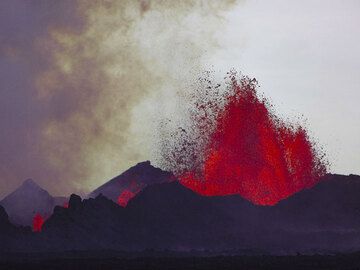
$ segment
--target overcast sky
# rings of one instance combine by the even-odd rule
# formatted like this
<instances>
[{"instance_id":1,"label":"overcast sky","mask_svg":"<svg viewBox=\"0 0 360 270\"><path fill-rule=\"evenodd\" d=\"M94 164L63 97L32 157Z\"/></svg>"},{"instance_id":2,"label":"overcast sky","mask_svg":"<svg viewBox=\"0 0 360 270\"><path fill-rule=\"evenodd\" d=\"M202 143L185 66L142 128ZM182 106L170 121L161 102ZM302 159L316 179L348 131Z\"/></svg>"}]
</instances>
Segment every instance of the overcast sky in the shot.
<instances>
[{"instance_id":1,"label":"overcast sky","mask_svg":"<svg viewBox=\"0 0 360 270\"><path fill-rule=\"evenodd\" d=\"M276 106L276 110L286 117L295 117L299 115L304 115L311 133L325 148L332 166L332 172L347 174L353 173L360 174L360 30L360 2L348 0L344 1L287 1L283 0L265 1L259 1L253 0L237 6L227 17L228 23L225 31L220 34L222 47L209 62L217 68L225 69L235 67L244 73L257 78L261 86L261 90L271 99Z\"/></svg>"},{"instance_id":2,"label":"overcast sky","mask_svg":"<svg viewBox=\"0 0 360 270\"><path fill-rule=\"evenodd\" d=\"M273 103L277 112L284 118L305 121L311 135L325 150L332 165L331 172L347 174L351 173L360 174L360 53L360 1L289 1L285 0L259 1L252 0L244 1L173 1L145 0L107 1L68 1L31 1L7 0L0 3L0 198L15 188L25 179L30 177L56 195L90 191L135 163L153 158L159 115L176 116L176 93L186 87L205 70L211 69L222 75L233 68L259 80L261 90Z\"/></svg>"}]
</instances>

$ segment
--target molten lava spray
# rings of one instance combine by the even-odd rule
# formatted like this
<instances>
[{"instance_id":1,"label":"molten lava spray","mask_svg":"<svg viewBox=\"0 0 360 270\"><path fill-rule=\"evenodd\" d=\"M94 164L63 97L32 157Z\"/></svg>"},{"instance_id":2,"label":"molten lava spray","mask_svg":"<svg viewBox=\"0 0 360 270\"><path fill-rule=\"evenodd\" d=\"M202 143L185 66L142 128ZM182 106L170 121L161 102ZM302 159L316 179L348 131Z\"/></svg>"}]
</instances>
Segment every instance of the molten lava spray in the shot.
<instances>
[{"instance_id":1,"label":"molten lava spray","mask_svg":"<svg viewBox=\"0 0 360 270\"><path fill-rule=\"evenodd\" d=\"M36 232L41 232L43 224L44 224L45 220L38 212L34 217L33 220L33 231Z\"/></svg>"},{"instance_id":2,"label":"molten lava spray","mask_svg":"<svg viewBox=\"0 0 360 270\"><path fill-rule=\"evenodd\" d=\"M310 140L305 129L299 125L291 125L275 116L268 101L257 94L257 80L241 77L230 71L227 83L226 91L221 93L218 89L220 85L213 86L211 81L207 80L208 85L205 90L192 96L195 108L190 114L191 128L186 130L182 128L171 135L180 143L173 147L165 156L183 185L203 195L212 196L238 194L258 205L272 205L296 192L315 185L326 172L327 168L324 158Z\"/></svg>"}]
</instances>

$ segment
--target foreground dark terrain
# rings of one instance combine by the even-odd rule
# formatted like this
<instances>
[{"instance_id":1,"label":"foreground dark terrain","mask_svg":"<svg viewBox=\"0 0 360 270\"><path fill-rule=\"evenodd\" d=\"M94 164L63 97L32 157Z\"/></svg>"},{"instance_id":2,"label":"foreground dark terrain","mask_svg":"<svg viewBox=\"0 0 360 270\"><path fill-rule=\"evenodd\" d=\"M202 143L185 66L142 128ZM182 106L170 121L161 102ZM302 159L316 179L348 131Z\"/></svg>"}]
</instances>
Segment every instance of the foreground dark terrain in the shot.
<instances>
[{"instance_id":1,"label":"foreground dark terrain","mask_svg":"<svg viewBox=\"0 0 360 270\"><path fill-rule=\"evenodd\" d=\"M32 181L26 181L19 189L8 196L0 210L0 269L203 269L360 269L360 177L356 175L327 175L316 185L309 189L305 189L271 207L255 205L237 195L207 197L200 195L185 187L169 174L151 166L148 161L137 165L100 187L99 193L84 199L75 194L71 195L66 205L56 205L38 231L33 232L30 227L12 223L11 220L19 220L23 209L25 214L36 213L39 202L49 202L49 207L58 203L45 191L40 188ZM121 189L121 194L126 190L135 194L123 205L116 201L114 194L107 194L107 190L114 186ZM134 179L142 184L138 186L133 184ZM38 200L28 200L30 194ZM10 209L8 215L6 207Z\"/></svg>"},{"instance_id":2,"label":"foreground dark terrain","mask_svg":"<svg viewBox=\"0 0 360 270\"><path fill-rule=\"evenodd\" d=\"M143 254L144 257L124 257L124 254L115 254L109 255L99 254L98 256L87 253L82 255L80 254L75 258L68 254L39 255L35 256L33 255L17 254L9 255L5 258L0 258L0 269L59 269L63 270L70 269L155 269L159 270L164 269L207 269L244 269L248 270L255 269L289 269L293 270L302 269L360 269L360 253L356 253L343 255L316 255L308 256L304 255L288 256L223 256L201 257L189 257L184 254L181 256L154 256ZM23 257L20 260L18 256Z\"/></svg>"},{"instance_id":3,"label":"foreground dark terrain","mask_svg":"<svg viewBox=\"0 0 360 270\"><path fill-rule=\"evenodd\" d=\"M207 250L217 254L223 254L227 249L234 255L244 255L237 250L251 250L250 255L266 254L271 255L315 254L350 253L360 251L360 197L360 176L350 176L330 175L313 188L301 191L271 207L256 206L237 195L212 197L201 196L186 188L176 181L151 185L147 187L131 200L125 208L104 196L99 194L95 199L82 199L76 195L71 196L67 207L56 206L52 214L43 225L40 233L32 233L30 227L15 227L10 221L4 208L0 207L0 251L29 253L34 252L98 251L111 250L134 252L145 250L169 250L180 252L192 250L197 251Z\"/></svg>"}]
</instances>

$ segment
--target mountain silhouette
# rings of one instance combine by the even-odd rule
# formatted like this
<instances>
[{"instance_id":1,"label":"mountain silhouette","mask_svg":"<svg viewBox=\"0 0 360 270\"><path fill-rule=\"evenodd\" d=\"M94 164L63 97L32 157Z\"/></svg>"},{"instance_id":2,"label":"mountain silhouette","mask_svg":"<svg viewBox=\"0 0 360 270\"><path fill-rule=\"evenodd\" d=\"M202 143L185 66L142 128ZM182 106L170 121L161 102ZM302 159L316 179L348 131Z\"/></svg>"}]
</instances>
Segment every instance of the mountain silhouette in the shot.
<instances>
[{"instance_id":1,"label":"mountain silhouette","mask_svg":"<svg viewBox=\"0 0 360 270\"><path fill-rule=\"evenodd\" d=\"M303 190L273 206L261 206L255 205L237 195L210 197L202 196L185 187L176 181L150 185L142 190L124 207L101 194L96 197L83 200L75 194L71 195L68 208L56 206L52 215L45 221L41 232L22 238L22 247L27 247L33 251L73 251L118 250L125 251L158 250L218 252L227 252L240 253L246 251L278 254L304 252L312 254L322 252L346 252L360 249L360 227L359 208L360 176L327 175L320 183L310 189ZM0 222L7 219L0 216Z\"/></svg>"},{"instance_id":2,"label":"mountain silhouette","mask_svg":"<svg viewBox=\"0 0 360 270\"><path fill-rule=\"evenodd\" d=\"M211 247L219 247L219 241L227 235L228 231L222 230L222 226L228 226L232 219L221 208L214 198L200 196L177 182L172 182L148 186L142 191L124 208L102 195L98 195L95 199L82 200L76 195L71 195L68 208L55 207L54 214L44 223L42 236L46 237L48 245L51 241L58 251L64 248L77 249L110 249L141 250L150 248L161 249L180 249L203 248L211 244ZM227 198L241 204L252 205L240 197ZM216 234L209 234L212 230Z\"/></svg>"},{"instance_id":3,"label":"mountain silhouette","mask_svg":"<svg viewBox=\"0 0 360 270\"><path fill-rule=\"evenodd\" d=\"M54 206L60 204L60 205L64 204L68 200L64 197L53 197L45 190L39 186L36 182L31 179L28 179L23 182L21 186L11 193L4 198L0 203L6 210L11 222L17 225L31 226L33 218L36 214L40 214L44 216L51 216Z\"/></svg>"},{"instance_id":4,"label":"mountain silhouette","mask_svg":"<svg viewBox=\"0 0 360 270\"><path fill-rule=\"evenodd\" d=\"M229 250L262 250L268 252L290 252L316 250L342 250L360 247L359 218L352 219L358 214L358 205L355 201L358 189L358 176L347 176L329 175L313 189L304 190L272 207L257 206L237 195L213 197L204 197L186 188L176 181L148 186L129 202L125 209L101 194L94 199L83 200L75 194L71 196L69 208L56 207L54 213L44 224L42 235L57 250L68 249L115 249L124 250L165 249L181 251L198 250L210 250L214 251ZM335 203L329 204L323 197L332 196ZM337 215L343 219L336 219Z\"/></svg>"},{"instance_id":5,"label":"mountain silhouette","mask_svg":"<svg viewBox=\"0 0 360 270\"><path fill-rule=\"evenodd\" d=\"M108 198L121 205L125 207L130 199L147 186L160 183L164 183L174 181L174 176L170 173L154 167L151 165L150 161L146 161L137 164L121 174L102 185L90 193L89 197L94 198L100 194L102 194Z\"/></svg>"}]
</instances>

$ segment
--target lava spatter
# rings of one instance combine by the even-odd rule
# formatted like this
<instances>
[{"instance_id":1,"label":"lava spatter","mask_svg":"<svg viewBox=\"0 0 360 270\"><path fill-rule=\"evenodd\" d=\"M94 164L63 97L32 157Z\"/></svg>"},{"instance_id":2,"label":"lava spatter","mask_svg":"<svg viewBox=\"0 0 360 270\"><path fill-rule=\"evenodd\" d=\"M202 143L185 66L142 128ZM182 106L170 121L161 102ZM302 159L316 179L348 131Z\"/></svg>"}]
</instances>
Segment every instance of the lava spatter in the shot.
<instances>
[{"instance_id":1,"label":"lava spatter","mask_svg":"<svg viewBox=\"0 0 360 270\"><path fill-rule=\"evenodd\" d=\"M264 98L260 98L257 92L258 86L256 80L245 77L239 77L235 72L229 72L226 90L222 94L218 91L212 92L216 87L209 87L195 96L194 105L190 118L192 130L187 130L170 153L174 170L183 185L203 195L212 196L238 194L256 204L263 205L272 205L296 192L315 185L326 172L327 165L323 157L309 137L305 128L300 125L292 125L280 119L272 110L271 104ZM179 172L178 167L185 168ZM198 145L195 147L188 147L192 145Z\"/></svg>"}]
</instances>

